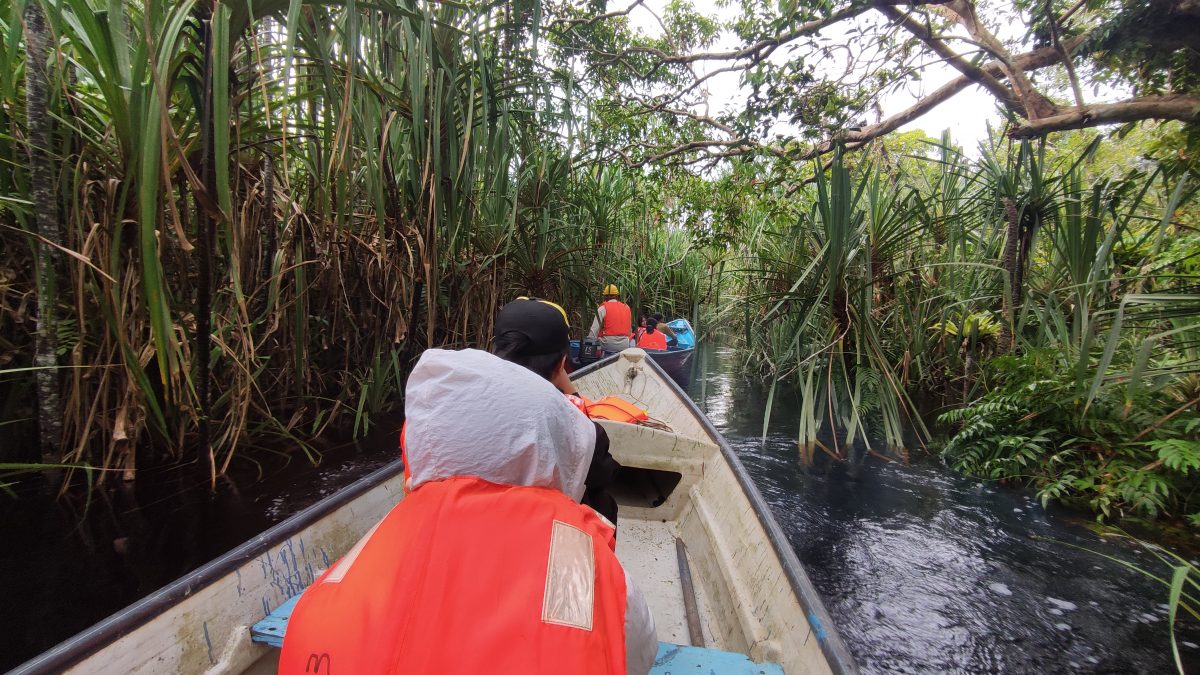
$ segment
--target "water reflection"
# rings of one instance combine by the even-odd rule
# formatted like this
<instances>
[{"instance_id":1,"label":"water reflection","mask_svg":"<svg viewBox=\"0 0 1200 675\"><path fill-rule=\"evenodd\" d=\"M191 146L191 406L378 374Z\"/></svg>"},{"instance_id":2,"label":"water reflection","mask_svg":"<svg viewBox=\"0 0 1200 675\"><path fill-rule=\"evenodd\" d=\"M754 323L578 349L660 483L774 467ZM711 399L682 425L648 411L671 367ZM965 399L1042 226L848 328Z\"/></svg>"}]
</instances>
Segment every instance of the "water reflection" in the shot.
<instances>
[{"instance_id":1,"label":"water reflection","mask_svg":"<svg viewBox=\"0 0 1200 675\"><path fill-rule=\"evenodd\" d=\"M59 499L39 475L23 480L18 500L0 494L0 541L5 542L0 554L0 670L4 672L215 558L395 458L398 418L379 425L378 432L359 444L331 444L318 468L301 460L253 465L235 462L233 472L212 491L206 474L193 465L143 472L135 484L120 483L92 492L90 502L78 494Z\"/></svg>"},{"instance_id":2,"label":"water reflection","mask_svg":"<svg viewBox=\"0 0 1200 675\"><path fill-rule=\"evenodd\" d=\"M1080 525L1080 514L1057 508L1043 509L1030 491L1006 489L959 476L935 463L906 466L870 460L854 473L818 453L816 465L805 470L798 464L796 398L777 392L769 434L761 438L767 386L735 375L732 351L717 348L697 355L703 371L696 373L689 391L737 452L776 515L864 672L1172 672L1164 587L1116 563L1069 545L1085 547L1147 567L1155 566L1153 556L1128 543L1102 539ZM1200 666L1200 629L1189 623L1180 634L1185 665Z\"/></svg>"}]
</instances>

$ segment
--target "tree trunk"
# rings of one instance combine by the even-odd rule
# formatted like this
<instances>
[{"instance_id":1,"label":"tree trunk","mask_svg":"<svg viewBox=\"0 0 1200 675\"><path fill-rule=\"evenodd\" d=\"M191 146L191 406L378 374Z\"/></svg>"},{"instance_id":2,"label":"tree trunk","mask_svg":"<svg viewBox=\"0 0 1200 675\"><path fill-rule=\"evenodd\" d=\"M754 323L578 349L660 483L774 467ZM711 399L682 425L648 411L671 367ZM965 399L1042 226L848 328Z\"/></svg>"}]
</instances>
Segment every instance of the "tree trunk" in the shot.
<instances>
[{"instance_id":1,"label":"tree trunk","mask_svg":"<svg viewBox=\"0 0 1200 675\"><path fill-rule=\"evenodd\" d=\"M963 369L961 387L961 402L964 406L968 405L972 382L971 374L974 369L974 355L970 340L970 338L964 335L960 347L960 354L963 364ZM963 330L964 334L967 330L964 326Z\"/></svg>"},{"instance_id":2,"label":"tree trunk","mask_svg":"<svg viewBox=\"0 0 1200 675\"><path fill-rule=\"evenodd\" d=\"M1008 292L1002 293L1002 297L1004 317L1001 323L999 339L999 349L1005 353L1012 353L1015 348L1015 332L1016 310L1020 297L1021 274L1019 269L1018 248L1020 236L1020 221L1018 209L1012 199L1006 197L1003 201L1007 220L1007 232L1002 263L1009 285Z\"/></svg>"},{"instance_id":3,"label":"tree trunk","mask_svg":"<svg viewBox=\"0 0 1200 675\"><path fill-rule=\"evenodd\" d=\"M198 282L196 306L196 333L194 337L198 372L197 377L197 390L199 409L199 444L210 473L210 478L215 486L217 467L211 444L209 420L210 415L211 327L213 237L214 227L211 215L204 208L198 208L198 244L197 248ZM213 55L211 9L203 4L199 7L203 50L203 99L199 120L200 142L200 179L209 196L215 198L215 159L213 155L213 121L212 117Z\"/></svg>"},{"instance_id":4,"label":"tree trunk","mask_svg":"<svg viewBox=\"0 0 1200 675\"><path fill-rule=\"evenodd\" d=\"M58 249L44 242L62 246L62 236L59 222L55 172L50 151L51 125L48 97L48 34L45 15L38 0L31 0L25 7L27 61L26 68L26 110L31 188L35 213L35 231L42 239L35 247L38 313L35 355L39 440L42 462L55 463L61 460L60 448L63 431L61 397L57 353L57 272L61 255Z\"/></svg>"}]
</instances>

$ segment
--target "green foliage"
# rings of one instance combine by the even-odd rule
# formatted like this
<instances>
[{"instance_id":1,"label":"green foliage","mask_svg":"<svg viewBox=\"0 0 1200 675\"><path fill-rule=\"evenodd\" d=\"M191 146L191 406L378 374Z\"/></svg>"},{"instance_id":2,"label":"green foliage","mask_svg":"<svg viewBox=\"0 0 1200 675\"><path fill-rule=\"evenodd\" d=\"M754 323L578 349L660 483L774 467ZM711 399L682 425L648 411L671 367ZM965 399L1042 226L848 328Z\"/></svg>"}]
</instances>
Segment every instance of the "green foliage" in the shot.
<instances>
[{"instance_id":1,"label":"green foliage","mask_svg":"<svg viewBox=\"0 0 1200 675\"><path fill-rule=\"evenodd\" d=\"M1180 515L1194 508L1191 491L1200 484L1193 470L1200 467L1200 437L1196 433L1200 418L1195 410L1179 411L1178 402L1161 392L1141 391L1129 407L1123 392L1115 388L1105 389L1089 407L1085 390L1063 366L1062 355L1055 350L1032 350L1018 357L999 357L989 364L992 389L971 404L942 414L938 420L958 429L942 448L942 456L956 469L986 478L1015 480L1036 485L1044 501L1051 499L1081 500L1104 516L1131 513L1152 518L1165 512ZM1155 440L1139 440L1152 433Z\"/></svg>"},{"instance_id":2,"label":"green foliage","mask_svg":"<svg viewBox=\"0 0 1200 675\"><path fill-rule=\"evenodd\" d=\"M486 346L498 306L521 293L561 300L577 316L576 331L585 331L603 278L610 277L655 311L692 316L712 289L708 274L720 254L685 226L704 199L704 182L691 175L649 175L583 161L580 138L597 140L603 121L576 107L577 74L554 60L570 49L564 34L547 30L541 4L431 3L413 0L355 3L268 0L252 3L116 3L103 0L66 0L47 4L57 40L50 63L63 241L71 256L61 278L60 357L72 365L64 384L65 463L120 468L133 475L137 457L160 462L205 461L214 478L238 458L248 436L310 452L312 439L337 428L358 435L368 432L372 415L396 403L408 366L427 346ZM32 216L25 135L21 2L0 5L0 200L0 389L7 433L28 436L33 320L27 305L34 296L27 222ZM702 48L714 39L716 26L680 2L666 13L679 48ZM24 462L24 443L11 443L0 461Z\"/></svg>"},{"instance_id":3,"label":"green foliage","mask_svg":"<svg viewBox=\"0 0 1200 675\"><path fill-rule=\"evenodd\" d=\"M1200 468L1200 440L1181 438L1169 438L1146 442L1147 446L1167 468L1186 475L1193 469Z\"/></svg>"},{"instance_id":4,"label":"green foliage","mask_svg":"<svg viewBox=\"0 0 1200 675\"><path fill-rule=\"evenodd\" d=\"M990 313L972 313L958 321L948 319L944 322L936 322L931 326L931 330L938 331L950 336L963 337L972 335L994 337L1000 334L1000 324L994 319Z\"/></svg>"}]
</instances>

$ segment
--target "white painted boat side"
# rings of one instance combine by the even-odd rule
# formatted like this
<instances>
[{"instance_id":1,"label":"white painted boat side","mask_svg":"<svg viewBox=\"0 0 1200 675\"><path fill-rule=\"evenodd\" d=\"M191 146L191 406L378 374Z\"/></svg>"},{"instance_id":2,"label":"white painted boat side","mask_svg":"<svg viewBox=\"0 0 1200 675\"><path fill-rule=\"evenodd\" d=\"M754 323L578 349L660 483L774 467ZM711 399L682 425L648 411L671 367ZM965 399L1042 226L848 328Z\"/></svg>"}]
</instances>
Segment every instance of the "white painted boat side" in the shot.
<instances>
[{"instance_id":1,"label":"white painted boat side","mask_svg":"<svg viewBox=\"0 0 1200 675\"><path fill-rule=\"evenodd\" d=\"M677 487L662 505L656 508L620 507L620 522L637 519L649 522L665 520L686 545L691 571L698 588L706 646L745 653L754 660L780 663L787 673L857 672L855 667L786 540L772 542L771 527L777 540L783 535L746 477L739 481L740 462L719 448L724 442L673 382L638 349L630 349L592 369L584 370L574 381L583 394L594 400L614 393L648 410L651 418L668 424L675 433L631 424L604 422L615 460L626 466L679 472L682 477ZM655 593L648 593L655 616L673 614L672 608L655 608ZM809 591L805 599L795 586ZM827 652L836 654L832 663Z\"/></svg>"},{"instance_id":2,"label":"white painted boat side","mask_svg":"<svg viewBox=\"0 0 1200 675\"><path fill-rule=\"evenodd\" d=\"M240 673L273 650L249 641L249 627L291 596L299 593L360 538L399 501L402 495L402 475L396 466L391 475L361 495L246 560L215 580L192 591L187 583L191 578L202 578L205 567L185 577L14 671L18 673L60 672L121 675L143 673ZM89 633L102 633L105 623L117 621L139 607L151 604L163 593L181 597L163 610L64 669L56 665L55 650L88 650ZM238 549L252 545L270 535L272 530Z\"/></svg>"},{"instance_id":3,"label":"white painted boat side","mask_svg":"<svg viewBox=\"0 0 1200 675\"><path fill-rule=\"evenodd\" d=\"M603 361L592 367L582 370L583 374L573 379L574 383L584 395L595 401L610 395L616 395L650 412L651 417L666 422L677 433L687 437L712 442L712 437L693 413L686 400L682 398L666 384L656 370L647 366L646 352L635 347L622 352L610 361Z\"/></svg>"},{"instance_id":4,"label":"white painted boat side","mask_svg":"<svg viewBox=\"0 0 1200 675\"><path fill-rule=\"evenodd\" d=\"M679 472L681 481L660 507L620 506L617 554L646 595L662 641L689 643L674 544L676 536L684 541L695 585L705 645L748 654L753 660L779 662L788 673L856 672L848 655L831 663L827 654L845 652L831 626L811 625L809 618L828 621L790 548L780 548L781 533L723 440L678 389L640 349L631 349L582 373L575 382L590 399L617 393L651 412L652 417L670 426L672 431L604 421L615 458L625 466ZM21 667L17 672L59 672L96 673L272 673L279 651L250 643L249 626L310 582L346 551L402 498L402 475L395 468L352 498L345 491L331 498L345 502L299 529L301 513L160 592L136 604ZM108 639L115 625L129 624L130 629ZM204 575L220 568L229 572L214 579ZM236 552L255 551L239 563Z\"/></svg>"}]
</instances>

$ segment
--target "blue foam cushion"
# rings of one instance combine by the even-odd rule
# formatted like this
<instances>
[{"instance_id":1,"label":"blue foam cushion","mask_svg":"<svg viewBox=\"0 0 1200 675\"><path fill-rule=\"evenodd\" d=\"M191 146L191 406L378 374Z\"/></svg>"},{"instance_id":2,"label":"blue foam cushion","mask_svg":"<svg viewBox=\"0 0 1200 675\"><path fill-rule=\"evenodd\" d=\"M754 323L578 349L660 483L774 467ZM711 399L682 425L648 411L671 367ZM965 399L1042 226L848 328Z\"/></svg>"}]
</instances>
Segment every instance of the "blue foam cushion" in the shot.
<instances>
[{"instance_id":1,"label":"blue foam cushion","mask_svg":"<svg viewBox=\"0 0 1200 675\"><path fill-rule=\"evenodd\" d=\"M761 664L752 662L747 656L739 653L660 642L655 661L649 675L785 675L780 665L770 663ZM278 648L282 646L288 620L301 594L297 594L278 607L266 617L251 627L251 638L253 642Z\"/></svg>"}]
</instances>

